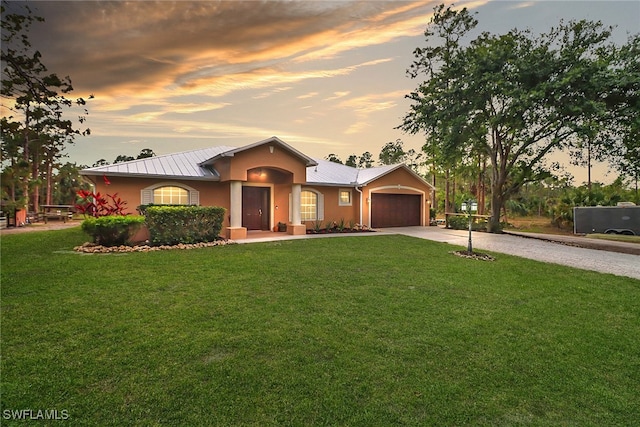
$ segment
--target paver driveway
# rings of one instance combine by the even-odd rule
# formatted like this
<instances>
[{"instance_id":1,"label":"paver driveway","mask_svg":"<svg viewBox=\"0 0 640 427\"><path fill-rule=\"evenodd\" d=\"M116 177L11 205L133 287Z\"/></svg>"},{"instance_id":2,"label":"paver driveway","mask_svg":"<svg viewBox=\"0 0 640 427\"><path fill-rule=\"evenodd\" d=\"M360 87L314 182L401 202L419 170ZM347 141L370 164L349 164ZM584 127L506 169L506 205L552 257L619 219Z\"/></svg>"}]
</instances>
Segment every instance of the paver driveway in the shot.
<instances>
[{"instance_id":1,"label":"paver driveway","mask_svg":"<svg viewBox=\"0 0 640 427\"><path fill-rule=\"evenodd\" d=\"M495 234L480 232L472 232L473 249L483 250L514 255L540 261L565 265L578 268L640 279L640 256L636 255L575 247L560 243L505 234ZM394 233L462 246L466 248L468 241L468 231L447 229L440 227L401 227L381 230L387 233Z\"/></svg>"}]
</instances>

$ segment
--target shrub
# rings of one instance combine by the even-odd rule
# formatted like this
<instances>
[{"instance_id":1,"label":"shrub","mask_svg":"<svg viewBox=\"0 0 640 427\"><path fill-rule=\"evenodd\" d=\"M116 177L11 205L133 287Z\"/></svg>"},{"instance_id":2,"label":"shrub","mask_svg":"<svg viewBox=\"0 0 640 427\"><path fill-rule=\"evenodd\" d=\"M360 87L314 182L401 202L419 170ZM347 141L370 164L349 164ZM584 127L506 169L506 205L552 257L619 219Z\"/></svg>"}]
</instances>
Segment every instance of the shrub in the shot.
<instances>
[{"instance_id":1,"label":"shrub","mask_svg":"<svg viewBox=\"0 0 640 427\"><path fill-rule=\"evenodd\" d=\"M75 206L78 212L91 217L98 217L116 215L125 215L125 211L127 202L118 197L117 193L104 195L98 192L96 193L86 190L81 190L77 191L78 201Z\"/></svg>"},{"instance_id":2,"label":"shrub","mask_svg":"<svg viewBox=\"0 0 640 427\"><path fill-rule=\"evenodd\" d=\"M166 204L159 204L149 203L151 204L146 204L140 205L136 208L140 215L146 216L146 211L148 208L153 206L158 207L164 207L166 206L171 207L190 206L194 206L192 205L182 205L170 204L172 205Z\"/></svg>"},{"instance_id":3,"label":"shrub","mask_svg":"<svg viewBox=\"0 0 640 427\"><path fill-rule=\"evenodd\" d=\"M449 229L464 230L468 230L469 226L469 219L466 215L452 216L449 216L448 223ZM472 225L472 231L486 231L487 222L483 219L478 218L474 218Z\"/></svg>"},{"instance_id":4,"label":"shrub","mask_svg":"<svg viewBox=\"0 0 640 427\"><path fill-rule=\"evenodd\" d=\"M128 244L133 236L145 222L145 218L141 216L129 216L113 215L111 216L89 217L84 220L81 227L83 231L92 236L94 243L106 246L118 246Z\"/></svg>"},{"instance_id":5,"label":"shrub","mask_svg":"<svg viewBox=\"0 0 640 427\"><path fill-rule=\"evenodd\" d=\"M181 243L186 244L218 240L225 214L225 209L221 207L205 207L192 205L190 206L147 206L146 211L146 221L149 232L151 243L157 245L172 245Z\"/></svg>"}]
</instances>

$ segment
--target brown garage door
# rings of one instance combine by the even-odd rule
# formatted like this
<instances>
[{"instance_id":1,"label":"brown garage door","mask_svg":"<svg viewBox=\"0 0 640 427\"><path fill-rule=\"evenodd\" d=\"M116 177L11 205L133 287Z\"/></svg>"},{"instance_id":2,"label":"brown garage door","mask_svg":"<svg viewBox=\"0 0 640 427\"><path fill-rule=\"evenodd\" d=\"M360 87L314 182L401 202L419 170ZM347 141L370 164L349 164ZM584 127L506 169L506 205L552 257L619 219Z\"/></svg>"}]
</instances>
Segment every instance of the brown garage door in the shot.
<instances>
[{"instance_id":1,"label":"brown garage door","mask_svg":"<svg viewBox=\"0 0 640 427\"><path fill-rule=\"evenodd\" d=\"M377 228L388 227L417 226L421 225L420 217L421 205L421 195L391 194L378 194L374 193L371 198L372 202L371 212L372 218L372 227Z\"/></svg>"}]
</instances>

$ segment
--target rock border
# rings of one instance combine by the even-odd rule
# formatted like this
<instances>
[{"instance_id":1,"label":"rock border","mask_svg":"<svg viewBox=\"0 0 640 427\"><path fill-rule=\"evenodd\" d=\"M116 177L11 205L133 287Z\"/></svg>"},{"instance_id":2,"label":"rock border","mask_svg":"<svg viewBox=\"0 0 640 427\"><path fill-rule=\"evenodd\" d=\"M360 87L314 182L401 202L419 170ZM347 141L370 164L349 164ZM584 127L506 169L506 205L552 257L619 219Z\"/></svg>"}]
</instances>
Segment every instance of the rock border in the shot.
<instances>
[{"instance_id":1,"label":"rock border","mask_svg":"<svg viewBox=\"0 0 640 427\"><path fill-rule=\"evenodd\" d=\"M470 254L465 250L459 250L461 251L457 251L449 252L455 255L463 258L480 260L485 261L495 261L495 258L487 254L477 252L473 252Z\"/></svg>"},{"instance_id":2,"label":"rock border","mask_svg":"<svg viewBox=\"0 0 640 427\"><path fill-rule=\"evenodd\" d=\"M149 252L169 250L184 250L195 249L218 246L223 246L232 244L236 244L236 242L231 240L218 240L211 242L203 242L191 244L164 245L156 246L152 246L147 244L131 246L123 245L110 247L99 245L89 242L83 244L83 245L74 247L74 251L84 253L94 254L121 253L144 252Z\"/></svg>"}]
</instances>

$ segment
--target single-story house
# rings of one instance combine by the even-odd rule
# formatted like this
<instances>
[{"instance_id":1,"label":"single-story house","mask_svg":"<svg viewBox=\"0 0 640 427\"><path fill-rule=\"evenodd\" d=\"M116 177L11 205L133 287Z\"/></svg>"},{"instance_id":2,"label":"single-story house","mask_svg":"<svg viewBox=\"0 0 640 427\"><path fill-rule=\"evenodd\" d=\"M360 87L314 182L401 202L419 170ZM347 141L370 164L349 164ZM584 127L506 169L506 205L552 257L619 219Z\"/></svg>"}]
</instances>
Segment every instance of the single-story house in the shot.
<instances>
[{"instance_id":1,"label":"single-story house","mask_svg":"<svg viewBox=\"0 0 640 427\"><path fill-rule=\"evenodd\" d=\"M359 169L307 156L275 136L240 148L220 146L153 157L86 169L80 173L94 183L97 192L104 194L116 194L126 202L130 213L135 213L138 205L155 204L188 204L225 207L227 214L223 228L223 236L233 239L244 239L251 230L274 230L278 223L285 223L288 234L304 234L316 224L344 220L345 224L354 223L371 228L428 225L432 186L404 164Z\"/></svg>"}]
</instances>

